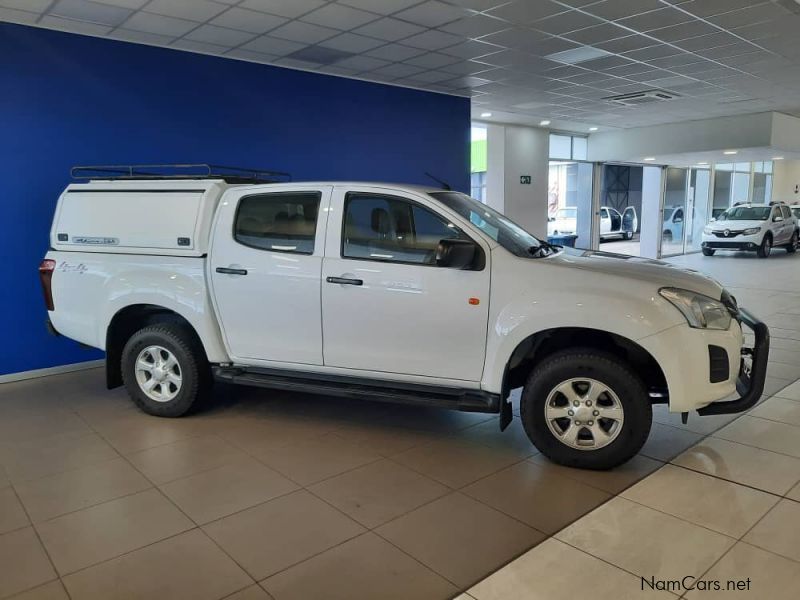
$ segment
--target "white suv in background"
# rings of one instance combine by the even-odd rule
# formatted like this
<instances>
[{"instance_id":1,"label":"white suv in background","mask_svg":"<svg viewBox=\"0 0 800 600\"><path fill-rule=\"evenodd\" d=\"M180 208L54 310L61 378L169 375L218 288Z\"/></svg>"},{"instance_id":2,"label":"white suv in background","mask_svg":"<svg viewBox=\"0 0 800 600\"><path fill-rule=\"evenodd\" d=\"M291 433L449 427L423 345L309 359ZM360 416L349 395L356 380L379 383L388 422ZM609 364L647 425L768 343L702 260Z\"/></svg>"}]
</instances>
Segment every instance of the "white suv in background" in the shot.
<instances>
[{"instance_id":1,"label":"white suv in background","mask_svg":"<svg viewBox=\"0 0 800 600\"><path fill-rule=\"evenodd\" d=\"M795 253L798 243L798 220L788 206L781 201L767 205L739 204L728 209L713 220L704 229L702 243L702 251L705 256L712 256L718 250L755 251L760 258L768 257L773 247L782 246L790 253Z\"/></svg>"}]
</instances>

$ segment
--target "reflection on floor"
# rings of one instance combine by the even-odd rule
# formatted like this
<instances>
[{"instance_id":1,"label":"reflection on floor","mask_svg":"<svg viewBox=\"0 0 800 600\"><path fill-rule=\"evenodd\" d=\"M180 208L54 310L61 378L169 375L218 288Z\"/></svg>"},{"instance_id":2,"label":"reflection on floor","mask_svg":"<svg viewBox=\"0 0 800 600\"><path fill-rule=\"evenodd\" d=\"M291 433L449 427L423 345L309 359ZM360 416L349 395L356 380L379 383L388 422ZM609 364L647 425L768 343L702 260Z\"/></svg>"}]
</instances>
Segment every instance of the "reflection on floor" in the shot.
<instances>
[{"instance_id":1,"label":"reflection on floor","mask_svg":"<svg viewBox=\"0 0 800 600\"><path fill-rule=\"evenodd\" d=\"M640 256L640 237L638 233L634 235L633 240L621 240L623 239L603 241L599 244L599 249L604 252L623 254L630 256Z\"/></svg>"},{"instance_id":2,"label":"reflection on floor","mask_svg":"<svg viewBox=\"0 0 800 600\"><path fill-rule=\"evenodd\" d=\"M375 404L236 388L218 387L213 404L190 418L171 420L145 416L133 408L122 390L104 391L101 369L0 385L0 599L29 590L28 598L184 597L202 598L449 598L466 588L476 598L571 598L589 589L593 598L639 597L639 575L659 577L704 573L723 579L749 576L760 586L754 598L773 598L798 588L797 524L800 493L800 387L791 385L800 368L800 281L795 275L800 262L780 254L766 261L692 255L675 262L711 272L729 284L741 303L766 318L774 330L767 399L747 417L692 417L686 426L659 406L651 437L639 456L620 469L602 474L553 466L531 447L517 420L501 435L495 416ZM485 577L522 554L521 558L482 582Z\"/></svg>"}]
</instances>

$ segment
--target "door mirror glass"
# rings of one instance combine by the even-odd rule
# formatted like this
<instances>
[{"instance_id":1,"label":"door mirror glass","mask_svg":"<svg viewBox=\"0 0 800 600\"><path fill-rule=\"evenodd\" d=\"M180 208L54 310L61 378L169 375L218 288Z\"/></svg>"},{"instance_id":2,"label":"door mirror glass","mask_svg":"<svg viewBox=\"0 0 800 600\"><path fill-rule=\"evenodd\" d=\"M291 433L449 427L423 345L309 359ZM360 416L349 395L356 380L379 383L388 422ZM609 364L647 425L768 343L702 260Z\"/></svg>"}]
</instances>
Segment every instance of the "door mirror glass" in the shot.
<instances>
[{"instance_id":1,"label":"door mirror glass","mask_svg":"<svg viewBox=\"0 0 800 600\"><path fill-rule=\"evenodd\" d=\"M773 222L779 222L783 221L783 217L777 215L773 217Z\"/></svg>"},{"instance_id":2,"label":"door mirror glass","mask_svg":"<svg viewBox=\"0 0 800 600\"><path fill-rule=\"evenodd\" d=\"M437 248L435 261L437 266L441 267L465 270L472 268L475 262L477 251L476 245L472 242L468 240L456 239L441 239Z\"/></svg>"}]
</instances>

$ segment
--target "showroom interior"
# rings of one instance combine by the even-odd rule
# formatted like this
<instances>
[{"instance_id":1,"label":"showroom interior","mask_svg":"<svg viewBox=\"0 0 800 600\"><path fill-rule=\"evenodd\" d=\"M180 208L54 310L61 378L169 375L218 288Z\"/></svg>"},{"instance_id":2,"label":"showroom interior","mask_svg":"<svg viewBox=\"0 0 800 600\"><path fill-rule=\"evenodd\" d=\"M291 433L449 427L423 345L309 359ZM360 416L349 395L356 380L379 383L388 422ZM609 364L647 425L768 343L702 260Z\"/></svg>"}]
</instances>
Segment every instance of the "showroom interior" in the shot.
<instances>
[{"instance_id":1,"label":"showroom interior","mask_svg":"<svg viewBox=\"0 0 800 600\"><path fill-rule=\"evenodd\" d=\"M4 283L0 303L0 599L169 598L260 600L358 599L795 598L800 594L800 158L800 0L0 0L0 156L9 185L3 196ZM612 468L565 461L534 439L530 415L548 351L557 358L611 340L617 345L585 369L648 350L624 368L647 404L649 435ZM313 291L273 314L239 315L247 334L288 353L302 346L306 332L317 327L328 379L299 359L290 384L264 367L252 380L230 345L213 286L249 272L238 260L182 278L181 266L209 260L229 236L235 250L241 210L229 208L253 184L259 194L309 186L321 190L318 203L273 215L291 233L274 254L292 286L256 289L246 306L271 311L271 294ZM131 294L156 328L162 313L151 299L162 294L208 323L222 341L218 352L197 332L185 346L200 355L198 403L179 418L153 415L129 389L170 378L166 365L129 378L124 365L136 328L106 329L105 314ZM414 263L374 251L403 229L398 197L440 216L443 231L412 278L383 276L392 301L349 305L351 296L326 313L326 293L370 292L372 277ZM346 259L358 188L382 191L387 208L372 208L358 235L373 236L367 255L332 273L324 261ZM191 215L192 239L172 230L171 192L222 190L205 217ZM175 252L124 246L113 232L90 230L100 212L140 237L168 230ZM356 379L364 369L331 362L334 333L345 331L341 352L365 361L394 356L379 385ZM485 277L486 292L459 287L461 308L418 310L431 292L470 275ZM492 351L536 319L576 325L520 341L492 379ZM456 372L479 354L478 376L447 376L450 405L435 397L437 362ZM138 184L154 194L116 211L85 209ZM701 361L712 377L695 386L689 337L658 337L679 328L703 342ZM712 373L723 329L739 336L721 380ZM479 347L466 347L465 296L470 310L485 311ZM83 203L71 239L61 230L73 190ZM593 434L622 440L638 417L626 407L625 420ZM289 246L310 220L315 224L308 253ZM438 268L453 259L466 238L474 255L455 269ZM578 432L569 456L589 455L587 438ZM688 308L669 294L695 284ZM629 402L610 388L602 395L613 409ZM728 386L726 398L706 396L709 383ZM549 420L541 431L558 438L560 420ZM131 260L133 275L115 276L116 265ZM425 363L418 372L401 370L402 362ZM649 332L621 342L625 329ZM175 274L160 280L148 264ZM59 321L59 307L76 315Z\"/></svg>"}]
</instances>

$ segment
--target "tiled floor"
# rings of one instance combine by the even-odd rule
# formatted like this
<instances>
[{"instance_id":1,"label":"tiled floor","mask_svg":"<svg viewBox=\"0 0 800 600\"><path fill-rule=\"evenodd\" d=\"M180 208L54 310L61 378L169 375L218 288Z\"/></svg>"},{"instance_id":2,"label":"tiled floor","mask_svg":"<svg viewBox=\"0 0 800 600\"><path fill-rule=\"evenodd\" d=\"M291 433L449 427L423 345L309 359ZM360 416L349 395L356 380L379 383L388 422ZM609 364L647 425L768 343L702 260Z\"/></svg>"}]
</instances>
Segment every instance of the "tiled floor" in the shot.
<instances>
[{"instance_id":1,"label":"tiled floor","mask_svg":"<svg viewBox=\"0 0 800 600\"><path fill-rule=\"evenodd\" d=\"M779 253L768 261L726 257L686 257L680 263L710 271L730 285L742 304L752 308L774 327L768 399L744 417L691 418L687 426L658 406L650 440L637 458L611 473L586 472L553 465L535 452L517 421L501 435L495 416L317 398L240 388L217 388L213 405L193 417L173 420L151 418L133 409L123 390L104 391L102 370L95 370L0 385L0 598L215 598L262 599L451 598L467 588L474 598L571 598L590 589L592 598L676 597L640 589L640 576L752 577L756 598L775 598L800 586L798 545L800 514L800 383L789 386L800 374L800 280L794 275L800 262Z\"/></svg>"}]
</instances>

